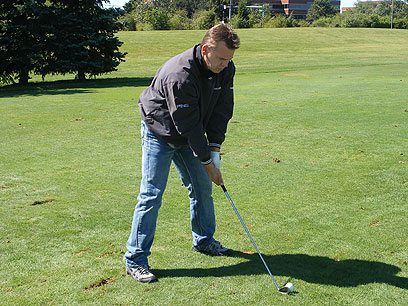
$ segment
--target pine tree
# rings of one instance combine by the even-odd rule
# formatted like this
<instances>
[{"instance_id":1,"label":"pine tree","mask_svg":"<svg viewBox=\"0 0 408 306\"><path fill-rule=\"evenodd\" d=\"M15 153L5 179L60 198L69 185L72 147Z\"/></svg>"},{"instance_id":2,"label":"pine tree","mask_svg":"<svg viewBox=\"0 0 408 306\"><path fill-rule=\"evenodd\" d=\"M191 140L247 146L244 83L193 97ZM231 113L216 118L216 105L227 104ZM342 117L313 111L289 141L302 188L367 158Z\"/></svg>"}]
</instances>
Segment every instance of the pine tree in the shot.
<instances>
[{"instance_id":1,"label":"pine tree","mask_svg":"<svg viewBox=\"0 0 408 306\"><path fill-rule=\"evenodd\" d=\"M78 79L85 79L86 75L95 76L114 71L119 64L123 61L126 54L120 52L119 47L123 44L114 35L119 29L119 24L116 20L119 13L114 9L107 10L102 7L103 0L21 0L8 1L0 0L0 83L15 83L17 79L20 84L27 84L31 73L42 75L74 73Z\"/></svg>"},{"instance_id":2,"label":"pine tree","mask_svg":"<svg viewBox=\"0 0 408 306\"><path fill-rule=\"evenodd\" d=\"M113 9L103 9L101 0L51 0L55 12L55 16L52 20L53 33L49 37L49 42L47 50L47 65L43 68L42 75L53 73L63 74L70 73L75 73L78 79L84 79L87 73L90 77L117 70L116 68L124 59L125 54L118 51L122 44L114 34L119 30L119 26L115 19L118 15L117 11Z\"/></svg>"},{"instance_id":3,"label":"pine tree","mask_svg":"<svg viewBox=\"0 0 408 306\"><path fill-rule=\"evenodd\" d=\"M0 82L5 83L14 83L17 79L19 84L27 84L29 79L29 73L37 69L42 62L42 56L46 38L44 22L44 17L48 8L44 5L45 0L16 0L12 1L0 1Z\"/></svg>"}]
</instances>

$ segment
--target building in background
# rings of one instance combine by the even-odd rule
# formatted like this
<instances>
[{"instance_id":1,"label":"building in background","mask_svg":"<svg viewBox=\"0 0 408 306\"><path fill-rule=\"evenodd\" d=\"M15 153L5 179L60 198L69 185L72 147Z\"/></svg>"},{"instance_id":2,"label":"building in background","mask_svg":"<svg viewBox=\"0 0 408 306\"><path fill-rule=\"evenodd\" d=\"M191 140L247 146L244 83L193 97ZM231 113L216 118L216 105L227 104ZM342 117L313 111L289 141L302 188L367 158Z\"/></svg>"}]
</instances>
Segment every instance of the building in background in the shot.
<instances>
[{"instance_id":1,"label":"building in background","mask_svg":"<svg viewBox=\"0 0 408 306\"><path fill-rule=\"evenodd\" d=\"M295 19L305 19L308 11L314 2L314 0L255 0L251 1L253 5L258 4L258 5L269 4L271 10L275 13L282 13L288 15L292 14ZM340 12L340 0L331 0L331 4L336 7Z\"/></svg>"}]
</instances>

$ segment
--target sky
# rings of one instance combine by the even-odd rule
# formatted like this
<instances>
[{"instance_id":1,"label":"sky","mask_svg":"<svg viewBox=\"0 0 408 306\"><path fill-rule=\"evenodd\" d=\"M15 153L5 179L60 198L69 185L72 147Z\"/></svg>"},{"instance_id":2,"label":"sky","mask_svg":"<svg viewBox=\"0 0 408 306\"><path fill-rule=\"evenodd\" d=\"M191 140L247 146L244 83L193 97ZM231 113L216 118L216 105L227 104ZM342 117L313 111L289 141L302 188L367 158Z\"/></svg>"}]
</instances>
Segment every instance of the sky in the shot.
<instances>
[{"instance_id":1,"label":"sky","mask_svg":"<svg viewBox=\"0 0 408 306\"><path fill-rule=\"evenodd\" d=\"M349 7L354 6L354 3L358 0L341 0L341 7ZM116 6L122 6L127 2L130 0L110 0L110 4Z\"/></svg>"}]
</instances>

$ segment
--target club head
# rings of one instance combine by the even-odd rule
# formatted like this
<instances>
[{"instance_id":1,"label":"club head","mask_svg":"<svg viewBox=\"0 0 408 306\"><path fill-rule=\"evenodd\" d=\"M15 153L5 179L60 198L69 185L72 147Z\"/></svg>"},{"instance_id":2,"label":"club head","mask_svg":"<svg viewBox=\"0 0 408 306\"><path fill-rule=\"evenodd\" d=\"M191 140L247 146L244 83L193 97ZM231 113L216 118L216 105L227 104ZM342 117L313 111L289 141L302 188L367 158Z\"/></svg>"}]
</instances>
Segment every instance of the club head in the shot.
<instances>
[{"instance_id":1,"label":"club head","mask_svg":"<svg viewBox=\"0 0 408 306\"><path fill-rule=\"evenodd\" d=\"M292 292L294 287L292 283L288 282L290 283L285 284L285 286L280 288L279 287L279 292L282 294L288 294Z\"/></svg>"}]
</instances>

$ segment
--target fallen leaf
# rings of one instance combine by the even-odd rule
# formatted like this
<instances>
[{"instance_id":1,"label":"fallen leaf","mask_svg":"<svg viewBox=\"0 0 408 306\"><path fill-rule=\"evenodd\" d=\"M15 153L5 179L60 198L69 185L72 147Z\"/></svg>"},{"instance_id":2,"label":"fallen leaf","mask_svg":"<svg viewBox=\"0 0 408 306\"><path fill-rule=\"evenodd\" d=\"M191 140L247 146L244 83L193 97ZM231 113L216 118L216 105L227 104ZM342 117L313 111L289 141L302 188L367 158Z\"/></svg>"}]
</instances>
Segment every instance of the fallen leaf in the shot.
<instances>
[{"instance_id":1,"label":"fallen leaf","mask_svg":"<svg viewBox=\"0 0 408 306\"><path fill-rule=\"evenodd\" d=\"M405 266L406 265L408 264L408 261L406 260L402 262Z\"/></svg>"},{"instance_id":2,"label":"fallen leaf","mask_svg":"<svg viewBox=\"0 0 408 306\"><path fill-rule=\"evenodd\" d=\"M275 158L272 160L276 163L280 163L280 159L276 158Z\"/></svg>"},{"instance_id":3,"label":"fallen leaf","mask_svg":"<svg viewBox=\"0 0 408 306\"><path fill-rule=\"evenodd\" d=\"M74 254L77 256L81 255L82 254L91 250L91 248L87 248L89 249L85 249L80 251Z\"/></svg>"},{"instance_id":4,"label":"fallen leaf","mask_svg":"<svg viewBox=\"0 0 408 306\"><path fill-rule=\"evenodd\" d=\"M404 162L402 161L397 162L400 164L404 164Z\"/></svg>"},{"instance_id":5,"label":"fallen leaf","mask_svg":"<svg viewBox=\"0 0 408 306\"><path fill-rule=\"evenodd\" d=\"M242 251L242 253L249 255L253 255L255 253L251 251Z\"/></svg>"},{"instance_id":6,"label":"fallen leaf","mask_svg":"<svg viewBox=\"0 0 408 306\"><path fill-rule=\"evenodd\" d=\"M247 163L244 167L246 168L251 166L250 162L248 165Z\"/></svg>"},{"instance_id":7,"label":"fallen leaf","mask_svg":"<svg viewBox=\"0 0 408 306\"><path fill-rule=\"evenodd\" d=\"M84 119L81 117L78 118L75 118L71 120L71 122L78 121L80 121Z\"/></svg>"}]
</instances>

